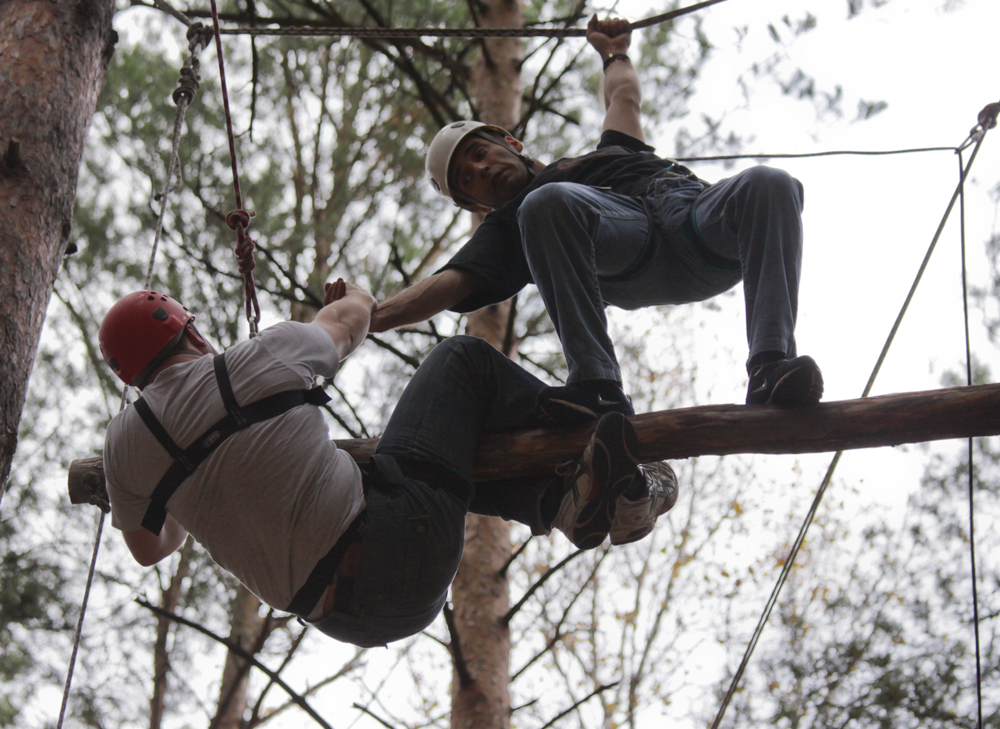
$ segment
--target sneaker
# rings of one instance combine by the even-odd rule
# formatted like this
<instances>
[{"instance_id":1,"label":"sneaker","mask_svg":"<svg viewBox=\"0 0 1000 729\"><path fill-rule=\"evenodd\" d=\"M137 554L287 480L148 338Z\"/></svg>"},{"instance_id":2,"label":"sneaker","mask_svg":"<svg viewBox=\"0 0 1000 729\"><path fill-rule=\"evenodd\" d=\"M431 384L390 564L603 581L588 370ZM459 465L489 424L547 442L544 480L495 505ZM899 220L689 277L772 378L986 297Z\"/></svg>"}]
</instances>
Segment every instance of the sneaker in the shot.
<instances>
[{"instance_id":1,"label":"sneaker","mask_svg":"<svg viewBox=\"0 0 1000 729\"><path fill-rule=\"evenodd\" d=\"M616 512L610 531L610 540L612 545L622 545L640 540L652 532L658 517L672 508L676 502L678 493L677 477L667 461L639 465L640 472L646 481L647 494L633 502L623 495L618 498Z\"/></svg>"},{"instance_id":2,"label":"sneaker","mask_svg":"<svg viewBox=\"0 0 1000 729\"><path fill-rule=\"evenodd\" d=\"M783 406L798 406L813 405L819 402L823 393L823 380L821 371L814 360L807 356L801 356L793 359L767 363L754 367L750 373L746 404L773 404Z\"/></svg>"},{"instance_id":3,"label":"sneaker","mask_svg":"<svg viewBox=\"0 0 1000 729\"><path fill-rule=\"evenodd\" d=\"M622 413L612 412L602 416L582 458L564 465L556 471L563 475L566 491L552 525L565 533L572 543L581 549L593 549L600 545L608 535L615 517L618 498L632 482L637 472L638 462L636 457L638 442L632 425Z\"/></svg>"},{"instance_id":4,"label":"sneaker","mask_svg":"<svg viewBox=\"0 0 1000 729\"><path fill-rule=\"evenodd\" d=\"M617 381L611 380L590 380L557 387L546 386L537 394L536 407L548 420L560 424L576 423L599 418L605 413L616 412L629 416L634 414L631 398L626 395Z\"/></svg>"}]
</instances>

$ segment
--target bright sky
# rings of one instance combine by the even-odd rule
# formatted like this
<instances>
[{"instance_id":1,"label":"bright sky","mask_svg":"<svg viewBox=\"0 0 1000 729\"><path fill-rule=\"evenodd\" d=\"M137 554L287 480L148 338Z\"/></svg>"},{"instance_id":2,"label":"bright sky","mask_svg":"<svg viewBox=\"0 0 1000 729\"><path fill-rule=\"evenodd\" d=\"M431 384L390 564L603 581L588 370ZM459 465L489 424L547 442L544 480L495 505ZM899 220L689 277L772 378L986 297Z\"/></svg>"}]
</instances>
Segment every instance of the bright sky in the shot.
<instances>
[{"instance_id":1,"label":"bright sky","mask_svg":"<svg viewBox=\"0 0 1000 729\"><path fill-rule=\"evenodd\" d=\"M703 11L707 34L718 49L691 105L692 111L726 116L726 125L752 138L744 150L749 153L804 153L831 150L885 150L962 144L985 104L1000 100L1000 79L996 76L995 33L1000 26L1000 4L993 0L894 0L847 20L847 0L770 0L766 3L730 0ZM800 353L813 355L824 370L827 400L859 398L958 181L958 161L952 151L884 157L841 157L769 161L800 179L805 187L805 254L797 336ZM956 206L871 394L938 389L943 371L964 368L964 354L958 214ZM819 120L812 103L794 100L763 84L745 104L734 78L754 60L768 57L776 47L765 26L769 20L782 32L787 71L799 68L816 77L818 89L844 88L844 117ZM994 131L984 142L966 188L967 263L971 285L984 285L990 271L983 244L996 232L997 206L988 193L1000 183L1000 133ZM848 453L838 473L881 482L874 491L890 491L902 499L915 485L925 459L921 456L903 456L915 447ZM707 315L711 325L745 357L742 296L729 298L724 313ZM980 312L971 311L973 353L989 363L996 351L986 341ZM716 386L732 381L728 401L740 402L745 388L738 362L723 365ZM818 18L817 28L796 38L780 23L784 15L797 22L807 10ZM855 121L858 100L888 102L886 110L866 122ZM695 172L712 181L735 171L697 162ZM637 3L631 19L655 15ZM706 341L705 359L718 355L716 342ZM727 402L727 393L715 391L712 401ZM738 26L747 26L750 32L738 43ZM673 150L667 139L657 145L664 154ZM818 468L830 459L826 454L815 458ZM755 164L742 160L736 170Z\"/></svg>"},{"instance_id":2,"label":"bright sky","mask_svg":"<svg viewBox=\"0 0 1000 729\"><path fill-rule=\"evenodd\" d=\"M744 150L749 153L802 153L832 150L878 150L961 145L986 103L1000 101L1000 80L996 73L996 31L1000 26L1000 4L994 0L891 0L882 8L867 7L857 18L847 20L847 0L729 0L704 11L706 33L718 50L690 105L694 113L726 114L726 126L753 137ZM827 400L859 398L959 179L955 153L939 152L889 157L839 157L768 162L799 177L805 187L805 254L797 336L800 353L813 355L824 370ZM965 371L958 213L956 206L871 394L937 389L946 370ZM835 482L827 498L848 499L858 516L880 504L891 522L902 520L906 497L916 489L927 458L921 445L848 452L841 461L836 478L860 486L861 496L853 496ZM769 20L782 32L788 71L799 67L816 78L818 89L844 88L844 118L818 120L812 104L783 97L776 89L758 88L746 105L734 80L753 60L767 58L776 48L766 28ZM998 231L996 193L1000 180L1000 130L987 135L966 188L967 265L971 285L984 286L990 273L984 245ZM742 295L725 299L723 312L706 312L705 320L718 337L706 337L694 357L717 372L709 402L742 402L745 386L740 359L746 355ZM988 343L979 310L970 313L973 354L997 370L996 349ZM805 483L818 486L832 454L801 457ZM790 481L790 457L755 457L755 468ZM817 28L795 39L780 22L783 16L799 21L807 10L818 18ZM888 102L886 110L866 122L855 122L858 100ZM734 173L717 165L691 164L699 175L711 181ZM636 3L615 11L636 20L661 12ZM735 359L719 361L719 341L732 343ZM640 728L661 727L663 719L656 713L643 717ZM672 153L672 141L666 138L657 144L661 153ZM739 45L736 27L746 25L750 31ZM954 453L954 442L935 446ZM744 160L735 170L755 164Z\"/></svg>"},{"instance_id":3,"label":"bright sky","mask_svg":"<svg viewBox=\"0 0 1000 729\"><path fill-rule=\"evenodd\" d=\"M996 74L996 32L1000 25L1000 3L995 0L891 0L882 8L867 7L859 17L847 21L847 0L729 0L703 12L707 35L718 48L691 106L694 113L726 114L726 124L751 138L746 152L799 153L841 149L881 150L961 144L985 104L1000 100L1000 81ZM889 157L848 157L772 161L804 182L806 245L798 331L799 351L814 356L824 369L828 400L858 398L956 184L958 166L953 153L940 153ZM944 234L876 385L874 394L938 388L942 371L960 368L964 358L956 212ZM787 68L800 67L817 78L819 89L843 86L845 118L817 120L812 104L789 99L774 90L758 89L745 107L735 80L755 59L767 58L776 48L765 27L768 20L779 26L783 15L798 21L807 10L818 18L818 28L797 38L786 35ZM1000 128L987 136L966 191L968 262L972 284L982 285L990 272L983 245L997 229L997 206L988 193L1000 183ZM838 472L843 479L863 479L883 503L897 508L916 485L926 457L915 448L854 452L845 457ZM736 358L719 363L711 402L742 402L746 382L741 363L745 350L742 297L727 297L721 312L706 312L704 319L721 340L732 343ZM972 311L973 349L986 363L995 359L995 350L986 342L979 312ZM868 122L852 122L858 99L888 102L886 110ZM627 0L615 12L635 20L662 12L662 6L649 10L647 0ZM709 370L720 357L716 338L706 338L695 355ZM692 165L699 175L711 181L733 173L715 164ZM817 485L829 454L802 459L806 474L815 471ZM787 459L760 458L761 469L787 470ZM649 716L639 723L642 729L663 726L661 718ZM657 145L661 153L672 153L673 143L666 138ZM749 32L738 45L736 27L746 25ZM332 646L321 658L330 666L334 663Z\"/></svg>"}]
</instances>

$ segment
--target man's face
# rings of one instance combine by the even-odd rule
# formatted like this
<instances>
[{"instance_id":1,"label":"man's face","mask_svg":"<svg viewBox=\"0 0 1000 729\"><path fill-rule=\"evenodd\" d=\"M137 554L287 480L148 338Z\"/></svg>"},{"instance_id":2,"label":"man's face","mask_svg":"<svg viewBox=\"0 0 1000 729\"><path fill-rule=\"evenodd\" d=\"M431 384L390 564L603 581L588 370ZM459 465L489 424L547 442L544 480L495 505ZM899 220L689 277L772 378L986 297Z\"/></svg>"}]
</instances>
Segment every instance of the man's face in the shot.
<instances>
[{"instance_id":1,"label":"man's face","mask_svg":"<svg viewBox=\"0 0 1000 729\"><path fill-rule=\"evenodd\" d=\"M512 149L499 143L472 134L460 144L453 157L451 165L452 186L458 191L488 208L497 208L520 193L528 183L528 174L525 164ZM508 144L519 152L523 147L519 141L511 137L506 137Z\"/></svg>"}]
</instances>

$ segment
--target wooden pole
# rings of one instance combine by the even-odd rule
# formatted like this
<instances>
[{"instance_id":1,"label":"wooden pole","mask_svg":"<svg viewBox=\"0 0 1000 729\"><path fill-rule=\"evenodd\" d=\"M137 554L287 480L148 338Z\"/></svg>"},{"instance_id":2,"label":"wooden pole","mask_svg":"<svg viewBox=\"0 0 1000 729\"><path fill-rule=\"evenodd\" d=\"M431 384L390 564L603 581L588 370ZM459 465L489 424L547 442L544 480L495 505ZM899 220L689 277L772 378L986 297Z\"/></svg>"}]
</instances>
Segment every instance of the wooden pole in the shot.
<instances>
[{"instance_id":1,"label":"wooden pole","mask_svg":"<svg viewBox=\"0 0 1000 729\"><path fill-rule=\"evenodd\" d=\"M770 406L716 405L640 414L631 418L640 442L639 459L645 462L702 456L744 453L786 454L829 452L949 439L1000 435L1000 383L832 402L799 409L787 409ZM545 474L560 463L580 456L593 429L593 424L581 427L508 432L483 437L474 474L476 480ZM377 439L336 440L337 445L358 460L370 458L377 444ZM78 493L91 489L79 486L85 474L100 470L99 458L73 462L70 471L71 495L76 481ZM87 481L94 485L93 475Z\"/></svg>"},{"instance_id":2,"label":"wooden pole","mask_svg":"<svg viewBox=\"0 0 1000 729\"><path fill-rule=\"evenodd\" d=\"M702 456L744 453L790 454L828 452L1000 434L1000 383L823 403L813 407L790 409L769 406L713 405L642 414L632 417L641 447L639 458L645 462ZM473 478L480 480L546 473L557 464L581 455L594 424L576 428L548 429L492 434L483 438ZM356 458L368 458L378 439L336 441Z\"/></svg>"}]
</instances>

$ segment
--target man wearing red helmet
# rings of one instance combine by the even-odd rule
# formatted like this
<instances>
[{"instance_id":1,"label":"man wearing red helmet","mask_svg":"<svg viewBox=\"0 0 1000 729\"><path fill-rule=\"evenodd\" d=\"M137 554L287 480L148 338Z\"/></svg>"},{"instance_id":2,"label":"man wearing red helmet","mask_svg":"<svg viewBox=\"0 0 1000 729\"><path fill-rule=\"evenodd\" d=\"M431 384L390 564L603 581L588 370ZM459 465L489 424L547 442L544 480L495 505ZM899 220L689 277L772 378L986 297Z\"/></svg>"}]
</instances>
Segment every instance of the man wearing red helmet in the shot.
<instances>
[{"instance_id":1,"label":"man wearing red helmet","mask_svg":"<svg viewBox=\"0 0 1000 729\"><path fill-rule=\"evenodd\" d=\"M677 162L657 156L645 142L640 116L641 94L638 76L629 58L630 26L624 19L598 21L595 14L588 27L587 38L600 55L604 68L605 121L596 151L546 165L527 155L523 143L502 128L466 120L449 124L432 140L425 163L433 188L456 204L487 216L463 248L438 272L379 305L371 329L378 332L424 320L447 308L463 314L510 298L531 282L536 285L562 344L569 371L567 386L543 389L536 405L553 420L564 422L614 411L633 414L631 402L623 390L618 362L608 333L604 309L609 303L624 309L707 300L743 282L749 350L746 404L811 405L821 399L824 381L813 359L797 355L794 333L801 262L803 190L799 182L781 170L758 166L710 186Z\"/></svg>"},{"instance_id":2,"label":"man wearing red helmet","mask_svg":"<svg viewBox=\"0 0 1000 729\"><path fill-rule=\"evenodd\" d=\"M440 611L461 558L467 511L521 521L539 535L559 528L580 548L596 548L610 533L613 544L644 537L652 527L633 513L621 518L616 509L619 497L656 481L659 499L644 508L668 508L676 498L676 480L666 464L637 465L635 433L623 414L610 413L601 418L582 457L542 480L519 479L473 484L469 478L481 433L539 426L533 405L544 384L481 340L465 336L448 339L428 355L401 396L370 463L361 468L330 439L319 406L329 399L312 385L316 378L330 378L367 335L375 300L366 292L340 280L327 286L323 307L312 323L282 322L218 355L193 326L194 317L170 296L149 290L126 296L109 311L99 329L102 354L121 379L142 389L142 397L119 414L108 427L104 458L114 526L121 530L132 554L143 565L152 565L177 550L189 533L266 604L295 614L334 638L362 646L382 645L423 630Z\"/></svg>"}]
</instances>

